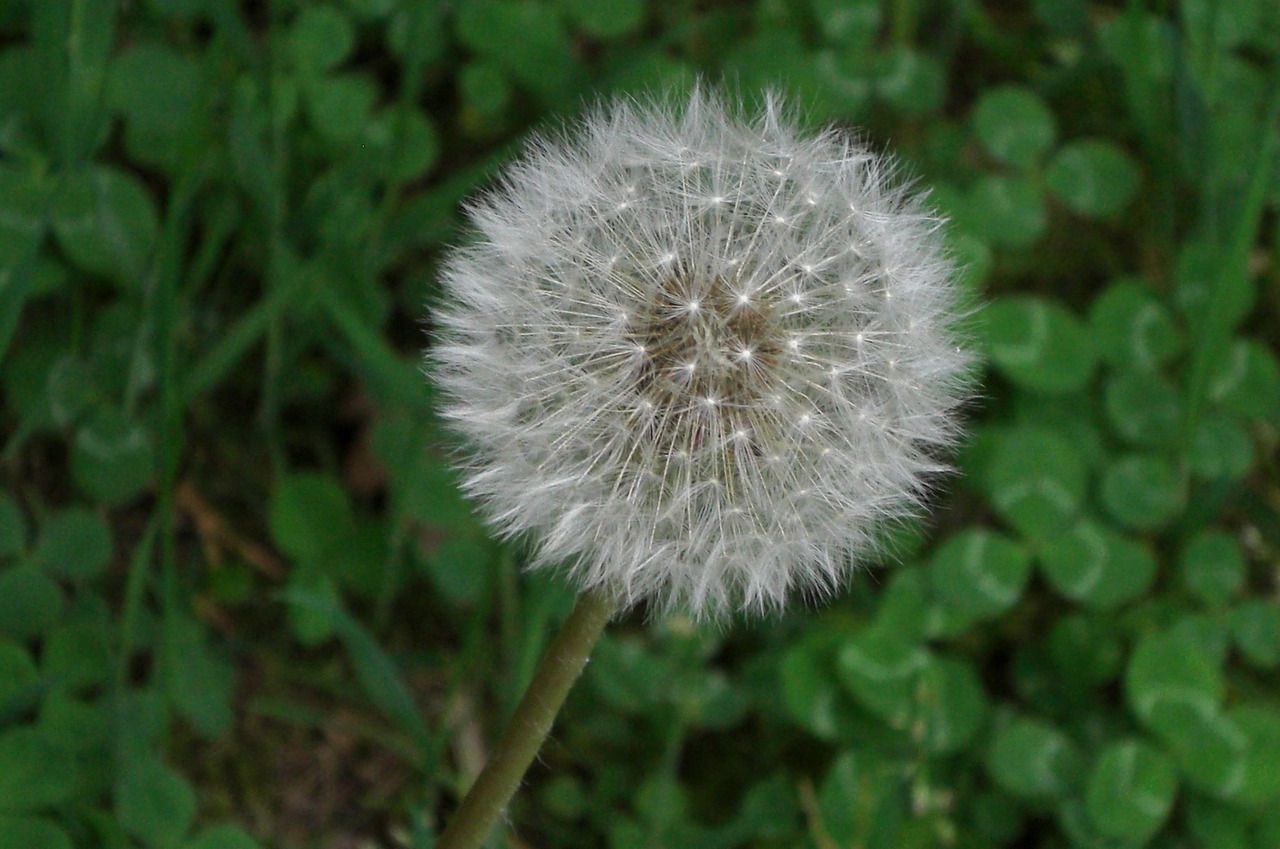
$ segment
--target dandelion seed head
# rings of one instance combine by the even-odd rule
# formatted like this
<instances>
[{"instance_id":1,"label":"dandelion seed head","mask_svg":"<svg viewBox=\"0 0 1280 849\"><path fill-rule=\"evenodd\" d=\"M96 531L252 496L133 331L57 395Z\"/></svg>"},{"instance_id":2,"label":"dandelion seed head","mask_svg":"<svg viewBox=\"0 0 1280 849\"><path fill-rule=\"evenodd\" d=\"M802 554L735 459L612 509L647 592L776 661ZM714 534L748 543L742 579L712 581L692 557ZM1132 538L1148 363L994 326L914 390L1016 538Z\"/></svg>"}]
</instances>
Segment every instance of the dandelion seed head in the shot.
<instances>
[{"instance_id":1,"label":"dandelion seed head","mask_svg":"<svg viewBox=\"0 0 1280 849\"><path fill-rule=\"evenodd\" d=\"M501 533L533 540L533 566L563 565L582 587L604 588L625 605L646 601L658 610L682 609L697 617L780 608L790 597L831 595L871 553L884 524L918 511L958 434L957 410L967 394L971 357L955 330L959 316L953 266L942 247L939 222L895 175L893 165L835 129L809 136L792 126L776 97L755 118L715 93L700 88L683 100L609 101L561 135L541 137L469 211L477 239L449 254L441 276L446 300L433 316L438 333L428 364L443 392L442 412L470 447L463 485Z\"/></svg>"}]
</instances>

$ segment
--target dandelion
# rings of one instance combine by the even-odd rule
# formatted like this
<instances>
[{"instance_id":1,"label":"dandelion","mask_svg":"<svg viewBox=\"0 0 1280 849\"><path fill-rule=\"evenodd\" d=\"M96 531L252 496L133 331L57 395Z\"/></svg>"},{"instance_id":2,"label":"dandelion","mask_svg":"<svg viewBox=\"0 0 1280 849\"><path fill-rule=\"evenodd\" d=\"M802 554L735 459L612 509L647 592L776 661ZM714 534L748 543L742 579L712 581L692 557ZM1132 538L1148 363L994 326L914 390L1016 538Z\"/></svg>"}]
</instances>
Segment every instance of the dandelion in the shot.
<instances>
[{"instance_id":1,"label":"dandelion","mask_svg":"<svg viewBox=\"0 0 1280 849\"><path fill-rule=\"evenodd\" d=\"M759 119L745 119L720 98L699 89L683 104L616 102L601 107L564 138L537 140L491 194L470 208L479 242L452 254L442 276L449 302L435 317L442 331L434 355L448 418L474 450L464 483L500 532L532 539L534 565L564 564L581 587L600 589L625 606L641 601L702 616L780 608L794 593L825 597L842 586L850 570L872 552L883 525L917 508L953 439L970 357L956 343L956 290L936 218L894 178L893 165L836 130L809 137L788 124L778 101L770 99Z\"/></svg>"},{"instance_id":2,"label":"dandelion","mask_svg":"<svg viewBox=\"0 0 1280 849\"><path fill-rule=\"evenodd\" d=\"M534 567L562 563L584 592L480 777L442 839L442 849L479 846L519 781L612 611L644 601L657 611L684 610L696 618L779 609L794 595L830 596L873 550L885 524L918 509L957 434L957 409L965 395L971 356L957 343L958 297L936 217L895 176L893 164L837 130L807 135L791 124L776 97L754 118L707 89L696 89L687 100L609 101L560 136L540 138L469 211L478 239L449 256L442 275L446 303L433 315L439 331L430 364L445 397L442 413L470 446L464 484L502 535L529 537Z\"/></svg>"}]
</instances>

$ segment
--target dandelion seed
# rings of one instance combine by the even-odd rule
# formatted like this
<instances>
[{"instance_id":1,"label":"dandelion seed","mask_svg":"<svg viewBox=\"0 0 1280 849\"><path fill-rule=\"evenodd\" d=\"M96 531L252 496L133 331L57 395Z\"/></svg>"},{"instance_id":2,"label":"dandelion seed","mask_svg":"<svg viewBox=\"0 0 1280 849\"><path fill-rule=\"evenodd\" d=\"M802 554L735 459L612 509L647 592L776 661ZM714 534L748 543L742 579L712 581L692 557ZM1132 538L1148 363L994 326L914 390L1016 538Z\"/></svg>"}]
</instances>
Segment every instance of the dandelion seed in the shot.
<instances>
[{"instance_id":1,"label":"dandelion seed","mask_svg":"<svg viewBox=\"0 0 1280 849\"><path fill-rule=\"evenodd\" d=\"M607 592L622 606L646 601L659 610L680 608L697 617L778 608L794 595L830 595L872 552L884 524L918 509L958 432L957 409L966 395L971 357L957 338L957 293L937 221L895 176L893 165L837 130L805 136L772 97L757 118L702 88L686 99L608 102L560 137L539 139L469 211L479 238L449 255L442 276L447 300L434 316L440 333L430 363L445 396L442 412L471 448L464 484L502 534L530 536L536 566L563 565L582 587Z\"/></svg>"}]
</instances>

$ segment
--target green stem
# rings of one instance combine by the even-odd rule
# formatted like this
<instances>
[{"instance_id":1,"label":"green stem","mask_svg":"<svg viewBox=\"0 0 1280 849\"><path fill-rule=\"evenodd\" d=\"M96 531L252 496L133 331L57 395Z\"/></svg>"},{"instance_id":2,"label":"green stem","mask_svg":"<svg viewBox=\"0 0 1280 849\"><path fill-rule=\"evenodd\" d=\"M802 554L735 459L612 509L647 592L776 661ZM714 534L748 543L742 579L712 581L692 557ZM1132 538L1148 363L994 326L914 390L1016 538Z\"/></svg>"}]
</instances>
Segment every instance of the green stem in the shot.
<instances>
[{"instance_id":1,"label":"green stem","mask_svg":"<svg viewBox=\"0 0 1280 849\"><path fill-rule=\"evenodd\" d=\"M591 651L615 609L613 601L603 593L588 591L580 595L573 611L548 649L498 743L496 750L463 800L453 820L440 839L436 849L481 849L549 732L568 692L584 667Z\"/></svg>"}]
</instances>

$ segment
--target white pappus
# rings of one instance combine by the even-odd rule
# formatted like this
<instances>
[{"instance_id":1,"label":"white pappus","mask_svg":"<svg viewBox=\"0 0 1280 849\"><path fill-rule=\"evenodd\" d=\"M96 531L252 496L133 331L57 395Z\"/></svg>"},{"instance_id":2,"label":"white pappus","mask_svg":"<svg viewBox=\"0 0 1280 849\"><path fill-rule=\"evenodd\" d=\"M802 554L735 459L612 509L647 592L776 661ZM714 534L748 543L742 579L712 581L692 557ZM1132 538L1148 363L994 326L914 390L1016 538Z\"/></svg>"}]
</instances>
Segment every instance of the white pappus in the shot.
<instances>
[{"instance_id":1,"label":"white pappus","mask_svg":"<svg viewBox=\"0 0 1280 849\"><path fill-rule=\"evenodd\" d=\"M808 135L794 127L778 98L770 96L756 115L704 86L685 97L606 101L558 135L541 135L468 210L477 237L446 257L427 366L443 391L442 414L468 443L464 485L502 535L529 535L535 566L562 563L581 586L611 592L622 606L645 600L660 611L682 609L697 618L777 609L792 595L826 596L841 587L851 570L873 552L885 523L917 511L958 432L958 410L969 390L972 358L956 331L962 312L938 217L896 177L893 164L837 129Z\"/></svg>"}]
</instances>

